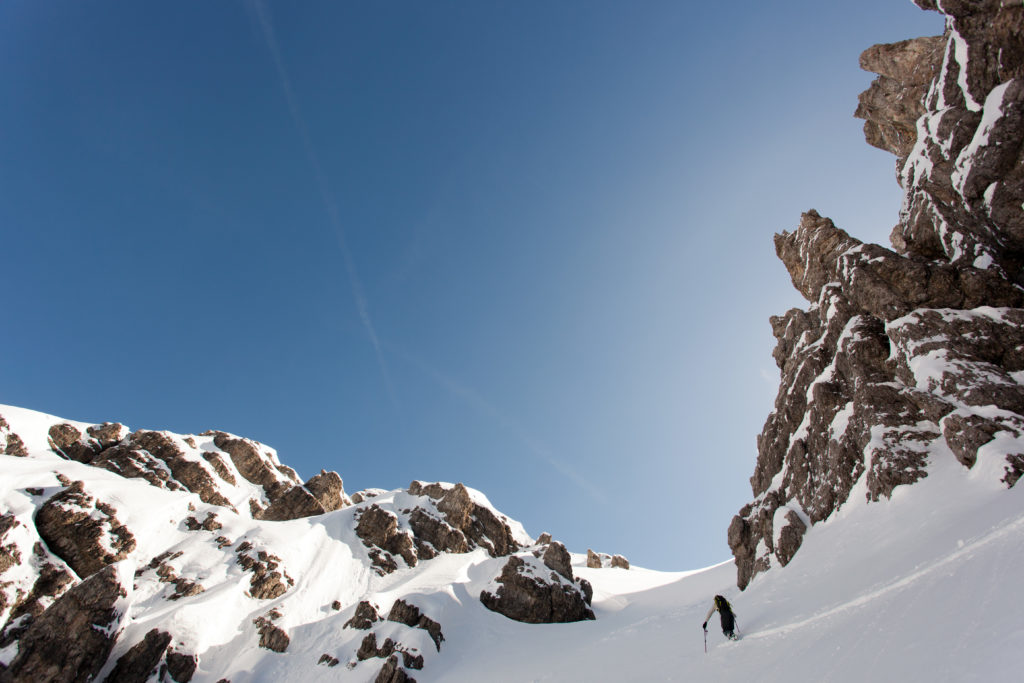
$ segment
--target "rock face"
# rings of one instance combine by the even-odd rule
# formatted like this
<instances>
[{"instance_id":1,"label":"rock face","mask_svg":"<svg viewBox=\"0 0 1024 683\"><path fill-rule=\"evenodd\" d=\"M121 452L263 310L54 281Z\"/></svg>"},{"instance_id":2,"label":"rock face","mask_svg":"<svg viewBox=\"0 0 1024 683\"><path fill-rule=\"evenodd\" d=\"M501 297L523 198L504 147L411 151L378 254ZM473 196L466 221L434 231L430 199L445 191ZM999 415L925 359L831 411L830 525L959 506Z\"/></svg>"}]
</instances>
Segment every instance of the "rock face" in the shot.
<instances>
[{"instance_id":1,"label":"rock face","mask_svg":"<svg viewBox=\"0 0 1024 683\"><path fill-rule=\"evenodd\" d=\"M855 115L864 119L867 142L897 155L897 178L904 191L904 204L888 248L858 241L813 210L804 214L796 231L775 236L776 252L810 306L771 319L781 380L775 407L758 438L758 460L751 482L754 499L733 518L727 534L743 589L757 573L792 561L808 527L827 518L847 501L855 483L863 478L869 501L890 497L894 488L926 477L929 459L952 455L966 468L974 467L981 458L993 459L1005 485L1014 486L1024 468L1024 250L1024 5L988 0L972 2L916 0L923 9L943 11L948 18L945 35L871 47L861 56L861 66L880 75L861 98Z\"/></svg>"},{"instance_id":2,"label":"rock face","mask_svg":"<svg viewBox=\"0 0 1024 683\"><path fill-rule=\"evenodd\" d=\"M41 508L36 516L36 528L51 550L67 563L80 578L86 578L106 566L125 558L135 548L136 542L131 532L119 522L114 508L90 495L85 491L83 482L77 480L71 486L50 498Z\"/></svg>"},{"instance_id":3,"label":"rock face","mask_svg":"<svg viewBox=\"0 0 1024 683\"><path fill-rule=\"evenodd\" d=\"M116 627L122 615L117 608L118 601L126 596L128 591L115 567L111 566L96 573L70 590L34 621L19 641L19 652L5 672L0 672L0 683L14 683L20 681L57 682L89 681L97 674L104 664L114 644Z\"/></svg>"}]
</instances>

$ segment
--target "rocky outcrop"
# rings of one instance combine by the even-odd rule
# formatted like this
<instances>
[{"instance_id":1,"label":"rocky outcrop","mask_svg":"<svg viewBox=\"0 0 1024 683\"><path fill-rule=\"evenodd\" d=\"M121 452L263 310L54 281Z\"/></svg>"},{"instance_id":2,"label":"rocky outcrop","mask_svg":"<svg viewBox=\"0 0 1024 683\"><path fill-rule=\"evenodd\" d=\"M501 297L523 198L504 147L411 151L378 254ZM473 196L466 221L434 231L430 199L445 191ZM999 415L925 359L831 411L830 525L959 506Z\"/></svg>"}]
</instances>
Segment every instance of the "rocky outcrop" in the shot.
<instances>
[{"instance_id":1,"label":"rocky outcrop","mask_svg":"<svg viewBox=\"0 0 1024 683\"><path fill-rule=\"evenodd\" d=\"M588 581L574 578L568 553L561 543L554 541L549 545L533 553L514 555L506 562L499 576L495 578L493 589L481 591L480 599L484 606L511 619L526 623L561 623L595 619L594 613L589 607L593 592Z\"/></svg>"},{"instance_id":2,"label":"rocky outcrop","mask_svg":"<svg viewBox=\"0 0 1024 683\"><path fill-rule=\"evenodd\" d=\"M410 627L423 629L429 633L438 651L440 651L444 637L439 623L423 614L417 607L400 599L395 602L390 611L387 620L393 622L401 623Z\"/></svg>"},{"instance_id":3,"label":"rocky outcrop","mask_svg":"<svg viewBox=\"0 0 1024 683\"><path fill-rule=\"evenodd\" d=\"M51 551L65 561L80 578L86 578L106 566L123 559L135 548L136 542L131 532L118 520L115 509L86 492L82 481L76 481L69 487L50 498L40 509L36 516L35 523L39 534Z\"/></svg>"},{"instance_id":4,"label":"rocky outcrop","mask_svg":"<svg viewBox=\"0 0 1024 683\"><path fill-rule=\"evenodd\" d=\"M5 647L22 636L34 620L38 616L73 584L76 578L65 565L46 551L41 542L35 542L32 546L30 559L23 556L29 554L20 552L15 544L9 545L9 557L13 562L10 566L21 564L26 559L37 569L30 587L20 588L16 582L5 582L0 576L0 595L7 595L6 587L13 585L15 598L10 605L0 605L0 612L9 607L8 616L0 633L0 647Z\"/></svg>"},{"instance_id":5,"label":"rocky outcrop","mask_svg":"<svg viewBox=\"0 0 1024 683\"><path fill-rule=\"evenodd\" d=\"M304 488L310 492L321 506L326 513L343 508L352 504L351 500L346 496L342 479L336 472L323 470L319 473L304 483Z\"/></svg>"},{"instance_id":6,"label":"rocky outcrop","mask_svg":"<svg viewBox=\"0 0 1024 683\"><path fill-rule=\"evenodd\" d=\"M290 638L284 630L275 625L271 619L262 616L255 619L253 622L257 627L259 635L259 647L280 653L285 652L290 644Z\"/></svg>"},{"instance_id":7,"label":"rocky outcrop","mask_svg":"<svg viewBox=\"0 0 1024 683\"><path fill-rule=\"evenodd\" d=\"M387 660L375 679L375 683L416 683L416 679L409 676L404 669L399 666L397 656L391 655Z\"/></svg>"},{"instance_id":8,"label":"rocky outcrop","mask_svg":"<svg viewBox=\"0 0 1024 683\"><path fill-rule=\"evenodd\" d=\"M0 453L20 457L27 457L28 452L23 441L19 435L13 432L5 419L0 414Z\"/></svg>"},{"instance_id":9,"label":"rocky outcrop","mask_svg":"<svg viewBox=\"0 0 1024 683\"><path fill-rule=\"evenodd\" d=\"M413 535L407 531L398 532L398 515L373 504L359 514L356 534L370 550L370 558L383 574L395 571L399 567L394 559L395 555L402 557L406 564L411 567L416 565L418 558L413 546Z\"/></svg>"},{"instance_id":10,"label":"rocky outcrop","mask_svg":"<svg viewBox=\"0 0 1024 683\"><path fill-rule=\"evenodd\" d=\"M130 431L124 424L108 422L86 426L80 423L58 422L48 426L45 438L51 451L59 457L102 468L128 478L143 479L153 486L174 491L189 491L198 495L203 502L239 511L231 501L241 502L241 510L250 512L254 518L279 521L324 514L351 505L339 474L323 470L303 484L294 470L279 463L273 450L257 442L216 431L209 431L199 435L176 435L169 432L148 430ZM0 415L0 453L25 457L28 452L21 437L12 431L4 418Z\"/></svg>"},{"instance_id":11,"label":"rocky outcrop","mask_svg":"<svg viewBox=\"0 0 1024 683\"><path fill-rule=\"evenodd\" d=\"M587 568L602 568L607 567L616 568L629 569L630 565L628 559L621 555L610 555L603 553L595 553L592 549L588 549L587 554Z\"/></svg>"},{"instance_id":12,"label":"rocky outcrop","mask_svg":"<svg viewBox=\"0 0 1024 683\"><path fill-rule=\"evenodd\" d=\"M14 683L22 681L53 682L85 682L93 679L103 666L115 642L117 626L123 616L117 605L130 589L130 574L125 586L116 566L108 566L74 587L56 601L38 617L19 640L18 653L6 670L0 673L0 683Z\"/></svg>"},{"instance_id":13,"label":"rocky outcrop","mask_svg":"<svg viewBox=\"0 0 1024 683\"><path fill-rule=\"evenodd\" d=\"M203 433L204 436L212 436L216 447L229 454L232 463L244 479L263 488L269 500L273 503L290 488L301 483L294 470L275 463L269 454L261 453L259 444L250 440L233 436L223 432L212 431Z\"/></svg>"},{"instance_id":14,"label":"rocky outcrop","mask_svg":"<svg viewBox=\"0 0 1024 683\"><path fill-rule=\"evenodd\" d=\"M362 630L367 630L371 628L374 623L382 620L375 606L367 601L361 601L357 606L353 616L344 624L343 628L352 628Z\"/></svg>"},{"instance_id":15,"label":"rocky outcrop","mask_svg":"<svg viewBox=\"0 0 1024 683\"><path fill-rule=\"evenodd\" d=\"M460 483L450 487L437 483L427 484L416 481L410 485L408 492L413 495L424 496L436 501L436 510L442 514L440 520L421 507L424 513L409 520L418 540L431 544L435 550L450 552L466 552L476 547L482 547L493 557L500 557L516 551L519 547L508 524L488 507L475 503L465 486ZM433 524L438 520L443 524Z\"/></svg>"},{"instance_id":16,"label":"rocky outcrop","mask_svg":"<svg viewBox=\"0 0 1024 683\"><path fill-rule=\"evenodd\" d=\"M251 572L249 596L257 599L266 600L278 598L294 585L294 581L283 568L281 558L264 550L255 551L253 544L245 540L235 549L237 561L246 571Z\"/></svg>"},{"instance_id":17,"label":"rocky outcrop","mask_svg":"<svg viewBox=\"0 0 1024 683\"><path fill-rule=\"evenodd\" d=\"M757 573L792 561L808 528L828 517L847 501L856 482L863 480L868 501L886 499L896 487L926 478L930 459L952 453L964 467L973 467L982 456L1002 461L1002 481L1010 487L1019 479L1024 458L1024 333L1024 62L1024 6L992 0L935 2L918 0L919 6L944 12L948 18L946 34L868 48L861 57L861 66L880 75L861 98L855 115L864 119L867 142L897 155L897 178L906 196L889 248L858 241L813 210L804 214L796 230L775 236L776 251L809 306L771 319L781 380L775 407L758 438L758 460L751 482L754 500L740 510L727 531L742 589Z\"/></svg>"},{"instance_id":18,"label":"rocky outcrop","mask_svg":"<svg viewBox=\"0 0 1024 683\"><path fill-rule=\"evenodd\" d=\"M143 639L134 645L124 654L119 657L113 669L108 676L108 680L124 683L145 683L157 670L172 639L169 633L154 628L147 632Z\"/></svg>"},{"instance_id":19,"label":"rocky outcrop","mask_svg":"<svg viewBox=\"0 0 1024 683\"><path fill-rule=\"evenodd\" d=\"M369 633L362 640L356 654L357 661L363 661L373 658L387 659L375 680L380 681L413 681L406 672L407 669L420 670L424 668L424 658L418 649L388 637L379 646L376 633ZM426 631L430 637L439 653L444 638L439 623L421 613L418 607L399 599L394 604L389 613L387 621ZM364 610L364 617L371 611L376 615L376 610L368 605ZM400 654L402 659L401 666L398 661Z\"/></svg>"},{"instance_id":20,"label":"rocky outcrop","mask_svg":"<svg viewBox=\"0 0 1024 683\"><path fill-rule=\"evenodd\" d=\"M381 574L389 573L399 569L398 558L407 566L412 567L420 560L429 560L443 552L461 554L482 547L493 557L508 555L520 548L506 519L484 505L474 502L467 488L461 483L453 485L434 483L430 484L414 481L406 493L421 498L414 507L402 509L400 514L385 509L373 502L358 512L356 533L368 549L371 559Z\"/></svg>"},{"instance_id":21,"label":"rocky outcrop","mask_svg":"<svg viewBox=\"0 0 1024 683\"><path fill-rule=\"evenodd\" d=\"M347 506L350 502L345 495L341 478L337 473L321 470L320 474L316 475L303 485L294 486L286 490L265 510L259 515L260 519L278 521L302 518L326 513Z\"/></svg>"},{"instance_id":22,"label":"rocky outcrop","mask_svg":"<svg viewBox=\"0 0 1024 683\"><path fill-rule=\"evenodd\" d=\"M140 430L131 434L126 448L130 448L137 453L143 451L159 461L169 469L174 481L186 489L195 493L206 503L228 507L232 507L230 501L220 491L216 480L204 463L196 459L186 457L184 450L177 444L171 435L161 432Z\"/></svg>"},{"instance_id":23,"label":"rocky outcrop","mask_svg":"<svg viewBox=\"0 0 1024 683\"><path fill-rule=\"evenodd\" d=\"M163 671L165 671L175 683L188 683L192 678L198 666L198 659L197 655L171 651L167 653L165 665L161 668L161 678L164 678Z\"/></svg>"}]
</instances>

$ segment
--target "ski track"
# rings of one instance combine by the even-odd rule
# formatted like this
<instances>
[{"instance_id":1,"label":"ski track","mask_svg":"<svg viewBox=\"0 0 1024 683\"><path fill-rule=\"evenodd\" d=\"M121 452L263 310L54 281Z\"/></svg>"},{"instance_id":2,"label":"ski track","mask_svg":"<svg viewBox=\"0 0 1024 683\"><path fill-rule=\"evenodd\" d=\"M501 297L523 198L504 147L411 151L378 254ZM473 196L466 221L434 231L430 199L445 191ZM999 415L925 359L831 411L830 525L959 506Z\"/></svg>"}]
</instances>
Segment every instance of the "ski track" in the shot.
<instances>
[{"instance_id":1,"label":"ski track","mask_svg":"<svg viewBox=\"0 0 1024 683\"><path fill-rule=\"evenodd\" d=\"M743 635L744 639L763 639L778 635L786 635L794 631L815 625L831 617L853 610L863 608L878 599L910 586L920 579L936 572L965 558L977 550L1005 537L1024 531L1024 516L1010 523L996 528L964 545L946 557L934 563L851 600L839 604L800 621L758 631ZM1004 554L1007 552L1004 547L999 553Z\"/></svg>"}]
</instances>

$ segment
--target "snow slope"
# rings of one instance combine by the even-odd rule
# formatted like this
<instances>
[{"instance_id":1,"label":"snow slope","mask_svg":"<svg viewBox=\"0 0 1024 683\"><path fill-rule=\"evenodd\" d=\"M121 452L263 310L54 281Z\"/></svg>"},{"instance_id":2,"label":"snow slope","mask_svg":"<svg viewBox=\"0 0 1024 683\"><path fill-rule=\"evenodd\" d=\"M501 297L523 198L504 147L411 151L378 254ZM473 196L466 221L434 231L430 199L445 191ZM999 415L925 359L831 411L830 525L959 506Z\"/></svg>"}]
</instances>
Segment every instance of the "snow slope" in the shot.
<instances>
[{"instance_id":1,"label":"snow slope","mask_svg":"<svg viewBox=\"0 0 1024 683\"><path fill-rule=\"evenodd\" d=\"M595 588L596 622L534 628L474 616L473 622L462 624L453 650L436 679L445 681L690 680L739 681L1019 681L1019 653L1024 650L1024 619L1018 613L1024 592L1018 577L1024 558L1024 490L1006 490L984 466L968 472L949 454L936 453L927 478L913 486L897 488L891 501L868 504L859 485L847 506L833 519L811 529L800 552L788 566L759 575L743 593L736 590L732 562L700 571L674 575L657 572L577 569ZM705 655L700 625L715 593L725 594L737 612L743 639L736 644L725 640L713 616ZM503 671L496 675L493 662L500 659Z\"/></svg>"},{"instance_id":2,"label":"snow slope","mask_svg":"<svg viewBox=\"0 0 1024 683\"><path fill-rule=\"evenodd\" d=\"M426 661L422 670L409 671L419 681L713 680L718 681L1017 680L1017 655L1024 647L1024 620L1015 613L1024 596L1017 574L1024 561L1024 492L1000 484L1002 457L982 458L972 471L963 468L949 451L932 451L925 480L895 489L892 499L867 504L863 480L837 515L809 530L800 551L790 564L759 575L742 594L736 588L732 561L699 571L668 573L640 569L587 569L585 555L573 554L574 573L593 584L596 620L565 624L522 624L485 609L478 599L505 563L479 548L467 554L445 554L383 576L373 571L365 549L353 532L357 505L315 517L281 522L262 521L200 502L195 494L164 490L44 452L42 444L27 443L34 457L0 456L2 508L30 524L34 501L60 489L54 473L86 481L88 488L110 501L140 544L125 562L138 571L118 642L98 680L104 679L119 655L156 625L173 633L173 648L199 655L194 681L373 681L383 661L375 657L358 663L354 654L366 632L343 627L360 599L372 601L384 616L394 601L401 598L441 624L444 639L438 650L427 631L383 620L373 627L379 642L390 636ZM255 601L245 593L249 578L234 560L243 540L278 557L294 586L275 599ZM203 593L169 601L170 586L144 567L150 556L169 550L182 553L170 562L177 573L204 586ZM715 593L722 593L734 604L743 638L737 644L724 639L713 616L705 655L701 623ZM254 619L278 611L274 623L291 637L283 654L260 647ZM223 527L214 532L187 530L180 521L189 514L199 517L214 509ZM414 502L407 492L394 490L371 499L382 507L399 509ZM3 409L9 423L29 434L25 420L57 421L46 416ZM318 664L325 654L340 660L336 667ZM17 651L7 647L0 659L8 663ZM26 492L27 487L45 487L42 497ZM218 547L217 535L232 540L231 546Z\"/></svg>"}]
</instances>

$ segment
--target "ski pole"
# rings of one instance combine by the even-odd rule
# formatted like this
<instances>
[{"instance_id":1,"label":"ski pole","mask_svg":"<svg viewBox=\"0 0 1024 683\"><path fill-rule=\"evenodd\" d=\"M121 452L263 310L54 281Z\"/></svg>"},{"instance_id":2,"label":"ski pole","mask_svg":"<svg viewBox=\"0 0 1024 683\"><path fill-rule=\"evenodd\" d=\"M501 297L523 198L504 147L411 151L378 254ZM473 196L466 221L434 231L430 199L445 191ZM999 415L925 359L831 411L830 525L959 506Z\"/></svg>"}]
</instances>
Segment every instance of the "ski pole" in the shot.
<instances>
[{"instance_id":1,"label":"ski pole","mask_svg":"<svg viewBox=\"0 0 1024 683\"><path fill-rule=\"evenodd\" d=\"M704 647L705 655L707 652L707 628L705 627L703 628L704 636Z\"/></svg>"}]
</instances>

